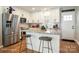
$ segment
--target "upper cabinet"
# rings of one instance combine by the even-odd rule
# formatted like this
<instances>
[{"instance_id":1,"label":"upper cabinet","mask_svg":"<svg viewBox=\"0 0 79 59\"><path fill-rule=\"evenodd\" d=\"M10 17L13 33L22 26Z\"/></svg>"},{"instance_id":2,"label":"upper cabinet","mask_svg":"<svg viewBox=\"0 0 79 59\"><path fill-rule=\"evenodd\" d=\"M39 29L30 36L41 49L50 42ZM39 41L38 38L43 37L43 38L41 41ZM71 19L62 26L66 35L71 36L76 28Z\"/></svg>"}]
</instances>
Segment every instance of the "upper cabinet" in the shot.
<instances>
[{"instance_id":1,"label":"upper cabinet","mask_svg":"<svg viewBox=\"0 0 79 59\"><path fill-rule=\"evenodd\" d=\"M60 18L59 13L60 13L58 8L56 9L49 10L45 11L35 12L32 13L32 17L31 21L37 23L52 23L59 22ZM29 19L29 21L30 21L30 20Z\"/></svg>"}]
</instances>

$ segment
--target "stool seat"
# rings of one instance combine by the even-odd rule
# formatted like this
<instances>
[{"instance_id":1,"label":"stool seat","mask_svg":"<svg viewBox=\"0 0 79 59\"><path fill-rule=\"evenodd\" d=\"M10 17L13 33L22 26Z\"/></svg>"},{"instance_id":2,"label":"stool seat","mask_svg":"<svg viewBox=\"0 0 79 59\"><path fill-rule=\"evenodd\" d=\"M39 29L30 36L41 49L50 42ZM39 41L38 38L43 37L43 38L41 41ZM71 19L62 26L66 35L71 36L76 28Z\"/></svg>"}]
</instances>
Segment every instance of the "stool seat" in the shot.
<instances>
[{"instance_id":1,"label":"stool seat","mask_svg":"<svg viewBox=\"0 0 79 59\"><path fill-rule=\"evenodd\" d=\"M45 36L47 37L42 36L44 37L39 37L39 40L50 41L53 39L50 37Z\"/></svg>"},{"instance_id":2,"label":"stool seat","mask_svg":"<svg viewBox=\"0 0 79 59\"><path fill-rule=\"evenodd\" d=\"M29 34L27 35L25 36L27 37L31 37L31 35Z\"/></svg>"}]
</instances>

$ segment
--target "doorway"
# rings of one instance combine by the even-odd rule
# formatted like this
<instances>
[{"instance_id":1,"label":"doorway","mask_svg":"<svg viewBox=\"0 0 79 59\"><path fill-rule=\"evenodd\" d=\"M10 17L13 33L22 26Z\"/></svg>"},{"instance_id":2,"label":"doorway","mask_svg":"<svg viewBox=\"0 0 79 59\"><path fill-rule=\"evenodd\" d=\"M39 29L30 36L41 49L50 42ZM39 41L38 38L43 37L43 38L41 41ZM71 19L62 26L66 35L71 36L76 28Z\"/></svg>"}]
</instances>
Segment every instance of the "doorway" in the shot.
<instances>
[{"instance_id":1,"label":"doorway","mask_svg":"<svg viewBox=\"0 0 79 59\"><path fill-rule=\"evenodd\" d=\"M75 11L65 11L67 12L62 12L61 15L61 33L62 31L61 35L61 39L74 40L75 38L75 33L76 27L75 23L76 25L75 15Z\"/></svg>"}]
</instances>

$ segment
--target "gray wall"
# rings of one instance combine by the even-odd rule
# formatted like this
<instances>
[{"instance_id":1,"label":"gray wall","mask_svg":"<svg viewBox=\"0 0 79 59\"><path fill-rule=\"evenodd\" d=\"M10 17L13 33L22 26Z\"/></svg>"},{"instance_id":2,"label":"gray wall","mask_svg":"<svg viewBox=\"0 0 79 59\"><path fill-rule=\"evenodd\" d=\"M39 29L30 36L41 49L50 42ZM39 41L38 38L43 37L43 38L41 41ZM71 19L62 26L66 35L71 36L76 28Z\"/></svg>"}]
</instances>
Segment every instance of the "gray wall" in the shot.
<instances>
[{"instance_id":1,"label":"gray wall","mask_svg":"<svg viewBox=\"0 0 79 59\"><path fill-rule=\"evenodd\" d=\"M0 7L0 48L2 45L2 7Z\"/></svg>"},{"instance_id":2,"label":"gray wall","mask_svg":"<svg viewBox=\"0 0 79 59\"><path fill-rule=\"evenodd\" d=\"M79 7L77 7L77 41L79 45Z\"/></svg>"}]
</instances>

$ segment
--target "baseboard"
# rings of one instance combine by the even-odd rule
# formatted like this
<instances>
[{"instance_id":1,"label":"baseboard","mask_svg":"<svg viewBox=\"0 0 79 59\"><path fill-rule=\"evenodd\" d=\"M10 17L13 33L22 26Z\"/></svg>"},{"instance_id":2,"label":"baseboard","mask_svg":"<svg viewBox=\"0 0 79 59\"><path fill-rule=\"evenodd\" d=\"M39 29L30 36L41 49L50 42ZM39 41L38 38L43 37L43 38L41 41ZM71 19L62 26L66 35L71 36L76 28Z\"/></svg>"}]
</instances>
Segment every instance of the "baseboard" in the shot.
<instances>
[{"instance_id":1,"label":"baseboard","mask_svg":"<svg viewBox=\"0 0 79 59\"><path fill-rule=\"evenodd\" d=\"M74 41L79 45L79 41L77 40Z\"/></svg>"},{"instance_id":2,"label":"baseboard","mask_svg":"<svg viewBox=\"0 0 79 59\"><path fill-rule=\"evenodd\" d=\"M4 46L2 45L0 47L1 48Z\"/></svg>"},{"instance_id":3,"label":"baseboard","mask_svg":"<svg viewBox=\"0 0 79 59\"><path fill-rule=\"evenodd\" d=\"M74 42L76 42L74 40L66 39L62 39L62 41Z\"/></svg>"}]
</instances>

